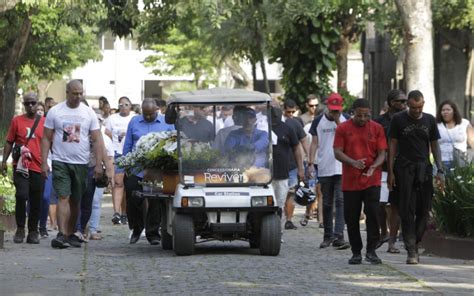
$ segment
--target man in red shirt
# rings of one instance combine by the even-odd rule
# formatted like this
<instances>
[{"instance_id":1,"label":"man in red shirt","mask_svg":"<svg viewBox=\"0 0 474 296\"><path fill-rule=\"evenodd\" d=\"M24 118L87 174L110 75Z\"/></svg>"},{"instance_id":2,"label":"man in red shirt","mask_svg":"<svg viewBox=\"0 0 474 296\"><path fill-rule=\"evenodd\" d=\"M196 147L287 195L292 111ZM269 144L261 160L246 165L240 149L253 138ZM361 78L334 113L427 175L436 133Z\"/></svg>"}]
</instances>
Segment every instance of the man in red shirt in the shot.
<instances>
[{"instance_id":1,"label":"man in red shirt","mask_svg":"<svg viewBox=\"0 0 474 296\"><path fill-rule=\"evenodd\" d=\"M7 172L7 160L13 148L13 145L22 145L22 153L20 159L13 161L14 172L13 177L16 190L16 201L15 212L17 229L13 239L15 243L22 243L25 237L26 207L26 200L29 204L28 221L28 236L26 242L33 244L39 244L38 224L40 212L40 207L43 191L44 182L41 173L41 166L42 162L40 145L43 134L44 117L40 118L33 134L25 146L36 119L36 114L37 96L33 93L27 93L23 98L23 103L26 113L13 118L7 136L6 143L3 153L3 158L0 169L4 176Z\"/></svg>"},{"instance_id":2,"label":"man in red shirt","mask_svg":"<svg viewBox=\"0 0 474 296\"><path fill-rule=\"evenodd\" d=\"M366 261L374 264L380 264L381 260L375 253L376 246L380 236L377 216L379 203L381 183L381 166L385 159L385 151L387 147L383 127L374 121L370 120L370 109L369 102L364 99L357 99L353 105L355 114L353 118L337 126L334 144L334 152L336 159L343 163L342 182L342 189L344 197L344 215L353 255L348 264L360 264L362 260L361 253L363 247L360 232L359 219L363 202L366 217L367 232Z\"/></svg>"}]
</instances>

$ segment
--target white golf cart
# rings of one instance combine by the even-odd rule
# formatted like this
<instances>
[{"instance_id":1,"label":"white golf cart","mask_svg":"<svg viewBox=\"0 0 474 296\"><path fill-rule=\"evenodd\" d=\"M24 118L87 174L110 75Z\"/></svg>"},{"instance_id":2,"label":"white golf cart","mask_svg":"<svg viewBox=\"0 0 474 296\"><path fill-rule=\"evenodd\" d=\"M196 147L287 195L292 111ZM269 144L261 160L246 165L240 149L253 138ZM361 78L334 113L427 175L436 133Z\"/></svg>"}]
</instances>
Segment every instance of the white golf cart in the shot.
<instances>
[{"instance_id":1,"label":"white golf cart","mask_svg":"<svg viewBox=\"0 0 474 296\"><path fill-rule=\"evenodd\" d=\"M194 253L195 244L211 240L231 241L236 240L244 240L249 242L251 248L260 248L260 254L275 256L279 254L281 241L280 213L271 183L272 175L272 143L269 113L271 97L266 94L252 91L216 88L216 89L174 93L171 96L166 114L166 122L175 124L177 130L178 168L179 182L176 186L174 194L147 194L152 198L162 199L161 235L163 249L173 249L177 255L190 255Z\"/></svg>"}]
</instances>

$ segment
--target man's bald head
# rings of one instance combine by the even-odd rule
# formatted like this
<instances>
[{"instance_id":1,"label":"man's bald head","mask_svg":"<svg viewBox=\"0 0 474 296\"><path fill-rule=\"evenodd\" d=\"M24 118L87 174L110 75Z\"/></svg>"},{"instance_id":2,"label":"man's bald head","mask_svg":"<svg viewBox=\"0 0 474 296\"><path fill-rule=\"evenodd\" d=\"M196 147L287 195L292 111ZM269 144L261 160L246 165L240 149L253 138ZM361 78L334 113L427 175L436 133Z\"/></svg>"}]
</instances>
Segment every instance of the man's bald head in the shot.
<instances>
[{"instance_id":1,"label":"man's bald head","mask_svg":"<svg viewBox=\"0 0 474 296\"><path fill-rule=\"evenodd\" d=\"M76 79L77 80L72 80L67 83L66 87L66 91L70 91L73 87L78 87L78 86L82 88L82 83L81 81Z\"/></svg>"},{"instance_id":2,"label":"man's bald head","mask_svg":"<svg viewBox=\"0 0 474 296\"><path fill-rule=\"evenodd\" d=\"M142 103L142 114L145 120L145 121L150 122L154 121L156 119L157 113L157 105L155 100L151 98L145 98Z\"/></svg>"},{"instance_id":3,"label":"man's bald head","mask_svg":"<svg viewBox=\"0 0 474 296\"><path fill-rule=\"evenodd\" d=\"M150 107L155 107L155 108L157 107L156 100L152 98L145 98L142 103L142 110L145 106Z\"/></svg>"},{"instance_id":4,"label":"man's bald head","mask_svg":"<svg viewBox=\"0 0 474 296\"><path fill-rule=\"evenodd\" d=\"M26 99L33 100L37 101L37 94L33 92L27 92L29 93L25 93L23 96L24 101Z\"/></svg>"},{"instance_id":5,"label":"man's bald head","mask_svg":"<svg viewBox=\"0 0 474 296\"><path fill-rule=\"evenodd\" d=\"M78 107L83 97L83 87L81 81L77 80L72 80L67 84L66 89L66 96L67 94L66 101L67 105L71 108L75 108Z\"/></svg>"}]
</instances>

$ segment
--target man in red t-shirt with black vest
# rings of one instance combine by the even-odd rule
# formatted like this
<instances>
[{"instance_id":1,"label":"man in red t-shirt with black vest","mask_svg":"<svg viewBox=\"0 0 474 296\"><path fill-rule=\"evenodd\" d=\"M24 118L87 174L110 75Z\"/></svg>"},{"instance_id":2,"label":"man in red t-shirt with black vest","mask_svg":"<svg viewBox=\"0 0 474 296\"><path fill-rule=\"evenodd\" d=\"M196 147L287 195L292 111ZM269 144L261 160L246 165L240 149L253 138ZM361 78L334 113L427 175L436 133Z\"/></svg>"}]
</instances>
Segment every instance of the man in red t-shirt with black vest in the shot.
<instances>
[{"instance_id":1,"label":"man in red t-shirt with black vest","mask_svg":"<svg viewBox=\"0 0 474 296\"><path fill-rule=\"evenodd\" d=\"M385 159L385 151L387 147L384 131L382 126L374 121L370 120L370 109L369 102L364 99L357 99L353 105L355 114L353 118L337 126L334 144L334 153L336 158L343 163L342 182L342 189L344 197L344 215L353 255L348 264L360 264L362 260L361 253L363 247L360 232L359 219L363 202L364 212L366 216L367 233L366 260L373 264L380 264L381 260L375 253L376 246L380 235L377 216L378 212L381 183L381 166Z\"/></svg>"},{"instance_id":2,"label":"man in red t-shirt with black vest","mask_svg":"<svg viewBox=\"0 0 474 296\"><path fill-rule=\"evenodd\" d=\"M0 169L4 176L7 172L7 160L15 145L24 145L26 149L22 148L21 158L18 160L13 160L14 172L14 182L16 189L16 201L15 212L17 227L13 240L16 243L22 243L25 237L26 207L26 200L29 204L28 221L28 236L26 242L33 244L39 244L38 224L44 183L41 173L41 167L42 161L40 144L43 136L44 121L44 117L40 118L31 138L28 140L37 117L36 113L37 97L35 93L26 93L23 98L23 103L26 113L13 118L8 132L3 154L3 158Z\"/></svg>"}]
</instances>

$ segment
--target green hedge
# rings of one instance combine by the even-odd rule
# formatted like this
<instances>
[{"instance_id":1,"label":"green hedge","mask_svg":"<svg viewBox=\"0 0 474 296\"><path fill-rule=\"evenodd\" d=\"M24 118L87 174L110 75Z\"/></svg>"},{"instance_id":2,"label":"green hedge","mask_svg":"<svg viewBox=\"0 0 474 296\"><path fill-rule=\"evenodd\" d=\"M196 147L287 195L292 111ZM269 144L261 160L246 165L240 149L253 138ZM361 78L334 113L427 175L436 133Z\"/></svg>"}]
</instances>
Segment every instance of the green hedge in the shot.
<instances>
[{"instance_id":1,"label":"green hedge","mask_svg":"<svg viewBox=\"0 0 474 296\"><path fill-rule=\"evenodd\" d=\"M433 201L433 216L438 229L444 232L464 237L474 237L474 163L467 167L457 167L446 174L446 185L444 193L436 189Z\"/></svg>"}]
</instances>

